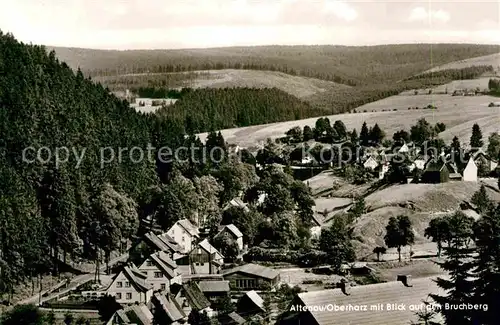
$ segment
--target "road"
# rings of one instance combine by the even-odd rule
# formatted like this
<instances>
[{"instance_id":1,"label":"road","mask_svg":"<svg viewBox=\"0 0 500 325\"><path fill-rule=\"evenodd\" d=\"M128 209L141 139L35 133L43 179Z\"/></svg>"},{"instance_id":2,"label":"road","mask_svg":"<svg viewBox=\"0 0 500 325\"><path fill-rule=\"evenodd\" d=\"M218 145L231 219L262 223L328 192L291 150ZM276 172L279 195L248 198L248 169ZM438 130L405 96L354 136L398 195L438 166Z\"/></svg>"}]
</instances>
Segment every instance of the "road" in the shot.
<instances>
[{"instance_id":1,"label":"road","mask_svg":"<svg viewBox=\"0 0 500 325\"><path fill-rule=\"evenodd\" d=\"M54 293L40 299L40 293L19 302L16 304L40 304L63 295L75 289L81 285L93 279L95 275L92 273L88 273L77 276L71 279L69 283L65 289L59 292ZM126 260L129 258L128 252L113 259L109 261L109 266L113 266L113 265ZM45 292L49 292L54 290L59 286L57 285L43 291ZM102 272L107 268L105 264L98 269Z\"/></svg>"}]
</instances>

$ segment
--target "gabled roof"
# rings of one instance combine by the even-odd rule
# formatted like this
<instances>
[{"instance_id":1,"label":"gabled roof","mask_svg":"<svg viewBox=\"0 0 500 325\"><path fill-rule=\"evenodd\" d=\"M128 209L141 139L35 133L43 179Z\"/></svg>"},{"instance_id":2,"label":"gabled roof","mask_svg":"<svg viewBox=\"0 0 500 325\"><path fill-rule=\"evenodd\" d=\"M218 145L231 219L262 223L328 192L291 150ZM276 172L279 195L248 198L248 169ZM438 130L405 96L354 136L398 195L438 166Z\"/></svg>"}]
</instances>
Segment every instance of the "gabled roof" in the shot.
<instances>
[{"instance_id":1,"label":"gabled roof","mask_svg":"<svg viewBox=\"0 0 500 325\"><path fill-rule=\"evenodd\" d=\"M249 300L253 302L255 305L256 306L263 311L265 311L264 306L264 301L262 297L254 290L244 293L246 294L242 297L245 297L246 296Z\"/></svg>"},{"instance_id":2,"label":"gabled roof","mask_svg":"<svg viewBox=\"0 0 500 325\"><path fill-rule=\"evenodd\" d=\"M224 230L226 230L228 231L236 237L238 238L243 237L243 235L239 229L233 224L228 224L230 225L225 225L222 229L216 236L218 236L224 232Z\"/></svg>"},{"instance_id":3,"label":"gabled roof","mask_svg":"<svg viewBox=\"0 0 500 325\"><path fill-rule=\"evenodd\" d=\"M422 304L422 301L427 300L429 294L446 294L443 290L438 287L434 281L435 277L414 279L412 282L413 287L406 287L399 281L351 287L350 295L344 294L341 289L333 289L308 292L298 294L298 299L304 306L325 306L329 304L333 304L347 306L368 306L366 311L359 310L359 311L354 310L346 312L332 312L327 309L313 309L309 312L314 318L318 324L323 325L337 324L342 325L354 324L359 325L396 325L407 324L411 320L416 320L415 311L409 310L408 306L412 305L416 306ZM386 304L396 303L406 305L406 310L401 311L395 310L389 312L385 310ZM377 310L371 311L369 306L378 304L384 305L384 311Z\"/></svg>"},{"instance_id":4,"label":"gabled roof","mask_svg":"<svg viewBox=\"0 0 500 325\"><path fill-rule=\"evenodd\" d=\"M152 232L149 232L144 235L144 238L158 250L163 251L167 251L170 249L169 248L157 235Z\"/></svg>"},{"instance_id":5,"label":"gabled roof","mask_svg":"<svg viewBox=\"0 0 500 325\"><path fill-rule=\"evenodd\" d=\"M112 315L113 319L112 324L115 324L115 320L118 319L122 322L126 324L128 324L131 322L126 313L124 309L120 309L118 310L117 310L113 316Z\"/></svg>"},{"instance_id":6,"label":"gabled roof","mask_svg":"<svg viewBox=\"0 0 500 325\"><path fill-rule=\"evenodd\" d=\"M279 272L271 268L270 268L255 264L250 263L230 269L228 269L223 271L224 276L236 273L243 273L256 276L257 277L265 278L271 280L272 280L279 276Z\"/></svg>"},{"instance_id":7,"label":"gabled roof","mask_svg":"<svg viewBox=\"0 0 500 325\"><path fill-rule=\"evenodd\" d=\"M229 281L202 281L198 283L198 284L202 292L230 292Z\"/></svg>"},{"instance_id":8,"label":"gabled roof","mask_svg":"<svg viewBox=\"0 0 500 325\"><path fill-rule=\"evenodd\" d=\"M166 246L170 248L171 251L176 252L181 252L182 250L181 246L171 237L166 233L159 235L158 237Z\"/></svg>"},{"instance_id":9,"label":"gabled roof","mask_svg":"<svg viewBox=\"0 0 500 325\"><path fill-rule=\"evenodd\" d=\"M124 266L122 270L115 278L113 282L108 289L110 288L116 279L122 273L132 286L139 292L146 292L152 289L152 286L147 284L145 280L148 276L143 273L134 265L131 262L130 265Z\"/></svg>"},{"instance_id":10,"label":"gabled roof","mask_svg":"<svg viewBox=\"0 0 500 325\"><path fill-rule=\"evenodd\" d=\"M129 319L133 322L139 322L139 324L137 325L149 325L153 324L153 315L146 305L142 304L138 305L133 305L129 307L127 307L126 311L125 311Z\"/></svg>"},{"instance_id":11,"label":"gabled roof","mask_svg":"<svg viewBox=\"0 0 500 325\"><path fill-rule=\"evenodd\" d=\"M163 274L167 275L167 279L171 279L177 276L178 274L175 269L177 267L176 263L172 261L168 258L175 266L174 268L171 267L171 263L166 263L163 258L160 257L158 253L155 253L149 256L152 261L158 268Z\"/></svg>"},{"instance_id":12,"label":"gabled roof","mask_svg":"<svg viewBox=\"0 0 500 325\"><path fill-rule=\"evenodd\" d=\"M217 260L218 259L223 259L224 257L216 248L211 245L207 239L205 239L199 243L198 246L199 247L200 247L208 253L211 254L215 254ZM196 247L193 249L197 249Z\"/></svg>"},{"instance_id":13,"label":"gabled roof","mask_svg":"<svg viewBox=\"0 0 500 325\"><path fill-rule=\"evenodd\" d=\"M247 205L247 203L243 202L240 198L236 197L237 198L234 198L227 204L225 209L229 208L229 206L231 206L241 208L245 210L246 211L250 210L249 209Z\"/></svg>"},{"instance_id":14,"label":"gabled roof","mask_svg":"<svg viewBox=\"0 0 500 325\"><path fill-rule=\"evenodd\" d=\"M434 159L428 162L424 172L441 172L444 168L448 168L446 166L446 163L440 159Z\"/></svg>"},{"instance_id":15,"label":"gabled roof","mask_svg":"<svg viewBox=\"0 0 500 325\"><path fill-rule=\"evenodd\" d=\"M166 294L154 293L154 301L161 306L161 308L165 313L172 323L180 320L186 317L185 313L178 303L175 298L173 298L170 294Z\"/></svg>"},{"instance_id":16,"label":"gabled roof","mask_svg":"<svg viewBox=\"0 0 500 325\"><path fill-rule=\"evenodd\" d=\"M175 222L179 225L189 234L194 237L199 237L199 232L198 228L194 225L187 219L182 219Z\"/></svg>"},{"instance_id":17,"label":"gabled roof","mask_svg":"<svg viewBox=\"0 0 500 325\"><path fill-rule=\"evenodd\" d=\"M210 307L210 303L203 293L200 288L196 283L192 282L191 283L182 285L186 298L190 306L194 309L198 310L202 310L208 307Z\"/></svg>"}]
</instances>

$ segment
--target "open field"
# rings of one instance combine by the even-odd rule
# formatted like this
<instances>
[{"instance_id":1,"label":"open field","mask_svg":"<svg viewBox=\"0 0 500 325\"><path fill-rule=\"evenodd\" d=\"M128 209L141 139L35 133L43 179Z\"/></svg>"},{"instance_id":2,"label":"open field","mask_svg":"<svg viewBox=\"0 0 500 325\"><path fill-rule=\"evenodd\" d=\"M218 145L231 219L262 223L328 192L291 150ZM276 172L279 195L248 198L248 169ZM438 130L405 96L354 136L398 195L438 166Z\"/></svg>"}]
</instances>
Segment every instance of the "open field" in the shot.
<instances>
[{"instance_id":1,"label":"open field","mask_svg":"<svg viewBox=\"0 0 500 325\"><path fill-rule=\"evenodd\" d=\"M425 118L431 123L441 122L446 124L447 130L439 136L448 142L456 135L464 145L468 143L472 126L475 122L480 126L484 135L497 131L500 120L500 108L488 107L489 102L497 102L498 98L487 96L472 96L468 97L445 95L430 95L398 95L358 107L356 110L362 113L350 114L340 114L327 116L331 121L342 120L349 129L355 128L359 131L364 121L370 125L379 124L390 138L394 132L403 129L408 129L421 118ZM253 146L269 138L275 138L283 136L286 131L296 126L304 127L306 125L314 126L317 118L307 119L223 130L222 134L229 143L235 143L241 146ZM408 110L409 107L424 107L430 104L437 106L438 110ZM202 141L206 137L206 133L200 135Z\"/></svg>"},{"instance_id":2,"label":"open field","mask_svg":"<svg viewBox=\"0 0 500 325\"><path fill-rule=\"evenodd\" d=\"M426 212L438 212L455 210L463 200L470 200L471 196L481 187L481 182L454 181L438 184L415 184L395 185L385 189L376 192L370 195L365 199L367 207L372 210L387 206L394 206L408 202L412 202L417 211ZM500 194L489 189L487 189L489 196L496 201L500 201ZM487 184L497 187L489 181Z\"/></svg>"},{"instance_id":3,"label":"open field","mask_svg":"<svg viewBox=\"0 0 500 325\"><path fill-rule=\"evenodd\" d=\"M497 54L493 54L482 56L466 59L449 63L430 69L424 72L433 72L442 70L453 69L459 69L474 66L485 65L489 65L493 66L495 70L500 70L500 53L495 53Z\"/></svg>"},{"instance_id":4,"label":"open field","mask_svg":"<svg viewBox=\"0 0 500 325\"><path fill-rule=\"evenodd\" d=\"M407 274L412 275L413 278L418 278L431 276L438 275L442 275L443 273L439 266L435 264L433 260L415 260L411 261L405 261L400 263L394 262L371 264L370 266L374 268L377 272L379 276L382 280L389 281L394 281L397 279L397 275L402 274Z\"/></svg>"}]
</instances>

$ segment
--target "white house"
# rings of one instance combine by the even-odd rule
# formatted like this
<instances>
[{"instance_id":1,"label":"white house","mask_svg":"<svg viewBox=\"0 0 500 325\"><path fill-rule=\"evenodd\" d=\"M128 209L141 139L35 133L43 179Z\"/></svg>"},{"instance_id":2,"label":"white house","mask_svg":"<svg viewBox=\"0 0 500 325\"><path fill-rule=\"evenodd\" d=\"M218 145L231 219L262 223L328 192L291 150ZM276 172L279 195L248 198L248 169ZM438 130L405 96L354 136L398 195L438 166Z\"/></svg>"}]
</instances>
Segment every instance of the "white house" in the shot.
<instances>
[{"instance_id":1,"label":"white house","mask_svg":"<svg viewBox=\"0 0 500 325\"><path fill-rule=\"evenodd\" d=\"M407 144L405 142L405 145L404 143L398 151L398 153L407 153L409 152L409 148Z\"/></svg>"},{"instance_id":2,"label":"white house","mask_svg":"<svg viewBox=\"0 0 500 325\"><path fill-rule=\"evenodd\" d=\"M121 272L120 271L106 291L107 294L115 297L117 302L121 304L129 304L142 303L147 304L149 303L153 293L153 286L146 281L147 275L141 272L135 265L131 263L123 268Z\"/></svg>"},{"instance_id":3,"label":"white house","mask_svg":"<svg viewBox=\"0 0 500 325\"><path fill-rule=\"evenodd\" d=\"M415 167L416 168L420 170L424 170L426 165L429 160L429 157L425 156L421 156L419 157L413 161L412 166L412 171Z\"/></svg>"},{"instance_id":4,"label":"white house","mask_svg":"<svg viewBox=\"0 0 500 325\"><path fill-rule=\"evenodd\" d=\"M463 179L464 181L468 181L477 182L477 178L478 168L472 157L471 157L468 162L463 172Z\"/></svg>"},{"instance_id":5,"label":"white house","mask_svg":"<svg viewBox=\"0 0 500 325\"><path fill-rule=\"evenodd\" d=\"M363 164L364 167L373 171L377 166L378 168L379 164L375 158L372 157L374 156L370 156Z\"/></svg>"},{"instance_id":6,"label":"white house","mask_svg":"<svg viewBox=\"0 0 500 325\"><path fill-rule=\"evenodd\" d=\"M221 236L225 234L228 234L236 243L240 252L243 251L244 245L243 239L243 235L239 229L233 224L228 224L230 225L225 225L222 229L215 237L217 237Z\"/></svg>"},{"instance_id":7,"label":"white house","mask_svg":"<svg viewBox=\"0 0 500 325\"><path fill-rule=\"evenodd\" d=\"M179 267L179 272L184 275L195 274L218 274L224 263L224 256L214 247L209 243L207 239L205 239L197 244L188 254L180 256L176 259L176 262Z\"/></svg>"},{"instance_id":8,"label":"white house","mask_svg":"<svg viewBox=\"0 0 500 325\"><path fill-rule=\"evenodd\" d=\"M181 246L183 254L184 253L190 252L193 248L196 242L199 237L199 232L198 228L194 225L187 219L183 219L177 221L166 233L177 242Z\"/></svg>"},{"instance_id":9,"label":"white house","mask_svg":"<svg viewBox=\"0 0 500 325\"><path fill-rule=\"evenodd\" d=\"M163 291L169 291L172 284L175 283L182 284L182 279L180 274L177 269L177 265L165 252L158 252L149 256L139 268L139 270L147 275L146 282L153 286L154 291L160 290Z\"/></svg>"}]
</instances>

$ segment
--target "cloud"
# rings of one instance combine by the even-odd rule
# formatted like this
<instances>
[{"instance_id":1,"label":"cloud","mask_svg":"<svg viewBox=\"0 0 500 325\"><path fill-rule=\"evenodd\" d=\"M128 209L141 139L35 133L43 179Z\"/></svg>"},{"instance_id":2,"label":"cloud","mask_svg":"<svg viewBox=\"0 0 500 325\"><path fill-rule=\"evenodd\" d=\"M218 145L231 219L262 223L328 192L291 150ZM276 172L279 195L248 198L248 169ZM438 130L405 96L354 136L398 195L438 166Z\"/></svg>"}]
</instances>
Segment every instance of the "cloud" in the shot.
<instances>
[{"instance_id":1,"label":"cloud","mask_svg":"<svg viewBox=\"0 0 500 325\"><path fill-rule=\"evenodd\" d=\"M358 18L358 12L348 4L346 2L333 0L326 0L325 3L325 9L327 13L331 13L333 14L337 17L344 20L349 22L354 20Z\"/></svg>"},{"instance_id":2,"label":"cloud","mask_svg":"<svg viewBox=\"0 0 500 325\"><path fill-rule=\"evenodd\" d=\"M441 10L427 10L422 7L415 7L410 13L408 20L411 22L422 21L431 23L437 21L437 22L446 23L451 19L450 15L447 11Z\"/></svg>"}]
</instances>

